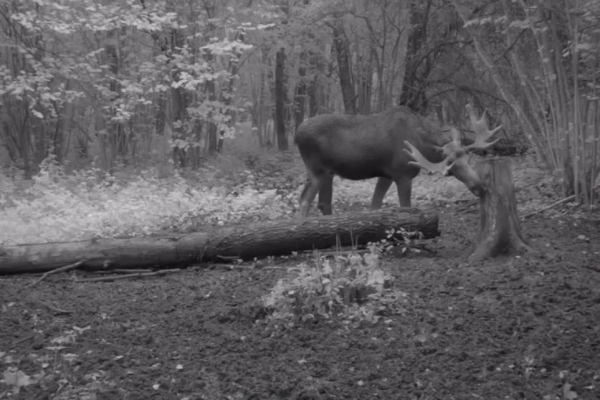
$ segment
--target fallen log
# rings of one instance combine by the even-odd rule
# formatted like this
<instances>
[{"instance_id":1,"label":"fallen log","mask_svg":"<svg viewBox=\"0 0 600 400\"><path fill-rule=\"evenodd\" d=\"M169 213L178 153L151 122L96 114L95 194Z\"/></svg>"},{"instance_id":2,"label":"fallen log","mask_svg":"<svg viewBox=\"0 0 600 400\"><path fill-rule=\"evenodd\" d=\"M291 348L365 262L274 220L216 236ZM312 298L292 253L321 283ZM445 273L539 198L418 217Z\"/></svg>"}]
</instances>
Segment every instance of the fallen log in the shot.
<instances>
[{"instance_id":1,"label":"fallen log","mask_svg":"<svg viewBox=\"0 0 600 400\"><path fill-rule=\"evenodd\" d=\"M334 216L322 216L302 219L224 227L212 227L205 231L177 237L158 237L118 239L97 239L73 242L62 242L9 246L0 246L0 274L43 272L80 262L79 269L94 270L175 267L187 266L202 261L212 262L227 259L250 259L291 254L295 251L329 248L333 246L361 245L387 238L387 231L401 228L408 232L421 232L424 239L438 236L438 214L433 211L423 211L416 209L387 209Z\"/></svg>"}]
</instances>

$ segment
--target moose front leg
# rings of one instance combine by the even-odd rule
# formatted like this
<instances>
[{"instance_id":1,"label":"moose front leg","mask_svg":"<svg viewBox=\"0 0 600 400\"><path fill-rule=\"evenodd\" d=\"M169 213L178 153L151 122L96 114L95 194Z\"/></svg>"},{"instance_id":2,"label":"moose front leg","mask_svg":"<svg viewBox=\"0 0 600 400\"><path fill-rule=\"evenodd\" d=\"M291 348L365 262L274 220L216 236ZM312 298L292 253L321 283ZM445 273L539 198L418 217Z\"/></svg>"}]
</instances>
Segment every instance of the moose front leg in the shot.
<instances>
[{"instance_id":1,"label":"moose front leg","mask_svg":"<svg viewBox=\"0 0 600 400\"><path fill-rule=\"evenodd\" d=\"M316 178L309 175L309 176L301 194L299 199L300 207L300 214L302 218L307 217L310 206L319 190L319 182Z\"/></svg>"},{"instance_id":2,"label":"moose front leg","mask_svg":"<svg viewBox=\"0 0 600 400\"><path fill-rule=\"evenodd\" d=\"M383 200L393 181L391 179L380 177L377 181L371 204L371 209L378 209L382 207Z\"/></svg>"},{"instance_id":3,"label":"moose front leg","mask_svg":"<svg viewBox=\"0 0 600 400\"><path fill-rule=\"evenodd\" d=\"M394 179L397 187L399 201L401 207L411 207L411 200L412 182L412 178L405 176L401 176Z\"/></svg>"},{"instance_id":4,"label":"moose front leg","mask_svg":"<svg viewBox=\"0 0 600 400\"><path fill-rule=\"evenodd\" d=\"M323 215L332 215L332 202L333 180L334 175L329 175L321 178L319 188L319 198L318 207Z\"/></svg>"}]
</instances>

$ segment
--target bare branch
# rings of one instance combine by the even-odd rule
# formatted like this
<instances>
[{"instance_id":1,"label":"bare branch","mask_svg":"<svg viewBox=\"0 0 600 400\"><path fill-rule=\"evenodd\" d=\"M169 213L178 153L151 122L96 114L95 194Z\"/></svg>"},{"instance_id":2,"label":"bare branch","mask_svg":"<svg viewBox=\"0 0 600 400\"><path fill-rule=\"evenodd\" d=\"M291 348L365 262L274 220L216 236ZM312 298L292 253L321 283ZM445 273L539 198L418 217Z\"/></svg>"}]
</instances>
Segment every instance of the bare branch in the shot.
<instances>
[{"instance_id":1,"label":"bare branch","mask_svg":"<svg viewBox=\"0 0 600 400\"><path fill-rule=\"evenodd\" d=\"M68 271L79 267L84 264L84 260L83 260L78 261L78 262L61 267L58 268L47 272L43 274L40 278L28 285L27 288L29 288L34 286L46 278L46 277L50 275Z\"/></svg>"}]
</instances>

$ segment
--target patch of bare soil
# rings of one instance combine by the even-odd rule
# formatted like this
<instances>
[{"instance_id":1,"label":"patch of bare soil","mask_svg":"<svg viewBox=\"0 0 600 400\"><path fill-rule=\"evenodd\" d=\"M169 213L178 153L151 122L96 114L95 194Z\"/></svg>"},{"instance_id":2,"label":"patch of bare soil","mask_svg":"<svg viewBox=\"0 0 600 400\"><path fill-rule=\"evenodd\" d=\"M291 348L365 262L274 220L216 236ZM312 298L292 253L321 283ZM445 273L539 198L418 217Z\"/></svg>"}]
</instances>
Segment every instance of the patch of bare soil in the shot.
<instances>
[{"instance_id":1,"label":"patch of bare soil","mask_svg":"<svg viewBox=\"0 0 600 400\"><path fill-rule=\"evenodd\" d=\"M471 242L479 220L475 206L470 209L445 208L440 215L442 238L428 243L434 254L423 253L388 259L387 264L396 277L395 286L407 294L407 306L402 313L381 318L377 324L354 327L338 322L321 322L288 328L268 323L259 299L301 259L260 268L190 270L162 277L94 283L77 283L55 275L29 289L24 287L36 278L24 276L2 277L0 281L0 378L4 372L5 384L0 384L0 399L418 399L600 399L600 226L592 222L565 218L546 219L542 214L522 222L523 233L541 253L521 258L500 258L473 265L460 265L461 255ZM33 380L16 395L5 377L14 377L18 370Z\"/></svg>"}]
</instances>

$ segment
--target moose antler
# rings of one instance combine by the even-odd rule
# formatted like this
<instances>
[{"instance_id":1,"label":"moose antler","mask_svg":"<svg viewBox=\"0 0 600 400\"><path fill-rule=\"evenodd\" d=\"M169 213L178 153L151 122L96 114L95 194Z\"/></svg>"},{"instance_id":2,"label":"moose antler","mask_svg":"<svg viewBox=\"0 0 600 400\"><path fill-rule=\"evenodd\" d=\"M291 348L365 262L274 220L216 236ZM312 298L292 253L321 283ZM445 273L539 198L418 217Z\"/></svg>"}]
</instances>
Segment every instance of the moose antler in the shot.
<instances>
[{"instance_id":1,"label":"moose antler","mask_svg":"<svg viewBox=\"0 0 600 400\"><path fill-rule=\"evenodd\" d=\"M410 149L404 149L404 151L410 155L415 161L410 161L409 164L414 165L433 172L439 172L447 176L449 171L455 163L447 165L448 157L442 161L437 163L433 163L425 158L419 150L408 141L403 141L408 147Z\"/></svg>"},{"instance_id":2,"label":"moose antler","mask_svg":"<svg viewBox=\"0 0 600 400\"><path fill-rule=\"evenodd\" d=\"M497 142L499 138L491 142L487 142L498 130L502 128L502 124L492 130L488 130L488 124L485 110L482 115L480 119L478 119L471 105L467 103L466 107L470 120L472 128L476 134L475 142L470 145L465 146L465 150L484 149L489 147Z\"/></svg>"}]
</instances>

